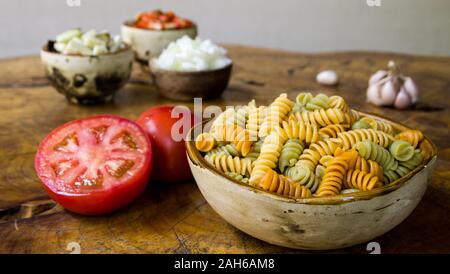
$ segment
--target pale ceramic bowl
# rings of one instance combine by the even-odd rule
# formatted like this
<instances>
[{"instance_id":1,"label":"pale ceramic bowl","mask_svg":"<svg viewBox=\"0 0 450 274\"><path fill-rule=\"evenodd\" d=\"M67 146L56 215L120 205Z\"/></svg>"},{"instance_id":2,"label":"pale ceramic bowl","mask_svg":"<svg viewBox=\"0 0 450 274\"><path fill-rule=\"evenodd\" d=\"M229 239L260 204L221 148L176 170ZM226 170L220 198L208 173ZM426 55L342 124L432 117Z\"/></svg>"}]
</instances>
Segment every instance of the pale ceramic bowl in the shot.
<instances>
[{"instance_id":1,"label":"pale ceramic bowl","mask_svg":"<svg viewBox=\"0 0 450 274\"><path fill-rule=\"evenodd\" d=\"M406 176L384 187L369 191L322 198L315 197L304 199L294 199L282 197L271 193L239 182L214 169L201 155L196 149L193 141L186 141L189 164L200 191L214 210L228 222L237 228L254 237L272 244L291 248L313 250L325 250L342 248L362 243L367 242L387 232L402 222L414 209L418 204L423 196L436 163L437 149L429 139L425 138L422 147L428 154L425 163L418 167ZM397 129L406 129L404 126L376 116L360 113L391 123Z\"/></svg>"},{"instance_id":2,"label":"pale ceramic bowl","mask_svg":"<svg viewBox=\"0 0 450 274\"><path fill-rule=\"evenodd\" d=\"M66 55L53 51L49 50L49 45L45 45L40 52L41 60L44 65L46 74L52 85L58 92L66 96L69 101L76 104L93 104L111 101L116 91L120 90L126 83L130 77L134 55L133 51L128 47L115 53L106 54L97 56Z\"/></svg>"},{"instance_id":3,"label":"pale ceramic bowl","mask_svg":"<svg viewBox=\"0 0 450 274\"><path fill-rule=\"evenodd\" d=\"M133 21L129 20L122 24L121 29L121 34L124 41L131 46L136 55L136 60L146 66L148 65L148 61L153 57L157 57L169 44L169 43L178 39L185 35L194 38L197 36L197 27L194 23L191 28L168 30L154 30L138 28L133 25Z\"/></svg>"},{"instance_id":4,"label":"pale ceramic bowl","mask_svg":"<svg viewBox=\"0 0 450 274\"><path fill-rule=\"evenodd\" d=\"M150 62L151 79L161 95L169 99L180 101L193 101L193 98L201 98L205 100L216 98L220 96L228 86L232 71L232 63L222 68L210 70L196 71L177 71L162 69L156 66L153 58Z\"/></svg>"}]
</instances>

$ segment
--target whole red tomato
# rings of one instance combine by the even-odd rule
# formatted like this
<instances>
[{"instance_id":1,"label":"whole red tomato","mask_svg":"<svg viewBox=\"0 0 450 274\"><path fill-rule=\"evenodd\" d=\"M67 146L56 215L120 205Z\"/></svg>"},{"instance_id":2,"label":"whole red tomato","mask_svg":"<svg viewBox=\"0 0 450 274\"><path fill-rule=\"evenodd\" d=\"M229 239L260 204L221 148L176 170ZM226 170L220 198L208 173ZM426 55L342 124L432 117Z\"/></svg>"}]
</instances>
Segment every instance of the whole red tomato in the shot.
<instances>
[{"instance_id":1,"label":"whole red tomato","mask_svg":"<svg viewBox=\"0 0 450 274\"><path fill-rule=\"evenodd\" d=\"M186 112L178 117L172 117L172 111L175 106L165 105L151 108L144 112L136 121L148 134L152 144L154 164L153 171L151 177L156 180L166 182L180 182L193 178L187 161L185 144L183 140L180 140L179 136L172 136L172 126L179 126L183 119L190 119L183 121L188 121L189 128L194 124L194 114L186 109ZM187 133L188 128L185 128L183 139Z\"/></svg>"}]
</instances>

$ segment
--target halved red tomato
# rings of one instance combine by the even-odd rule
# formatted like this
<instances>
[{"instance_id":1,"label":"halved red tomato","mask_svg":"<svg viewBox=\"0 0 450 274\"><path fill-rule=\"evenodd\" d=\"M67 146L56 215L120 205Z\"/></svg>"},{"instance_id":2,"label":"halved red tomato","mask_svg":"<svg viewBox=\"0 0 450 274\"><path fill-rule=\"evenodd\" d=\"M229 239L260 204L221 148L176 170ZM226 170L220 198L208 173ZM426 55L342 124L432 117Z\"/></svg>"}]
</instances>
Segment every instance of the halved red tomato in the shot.
<instances>
[{"instance_id":1,"label":"halved red tomato","mask_svg":"<svg viewBox=\"0 0 450 274\"><path fill-rule=\"evenodd\" d=\"M134 122L118 116L110 115L100 115L73 121L60 126L51 132L42 142L38 150L35 160L35 167L37 174L49 196L68 210L82 214L93 215L107 213L129 204L144 190L148 182L152 166L152 150L150 140L144 131Z\"/></svg>"}]
</instances>

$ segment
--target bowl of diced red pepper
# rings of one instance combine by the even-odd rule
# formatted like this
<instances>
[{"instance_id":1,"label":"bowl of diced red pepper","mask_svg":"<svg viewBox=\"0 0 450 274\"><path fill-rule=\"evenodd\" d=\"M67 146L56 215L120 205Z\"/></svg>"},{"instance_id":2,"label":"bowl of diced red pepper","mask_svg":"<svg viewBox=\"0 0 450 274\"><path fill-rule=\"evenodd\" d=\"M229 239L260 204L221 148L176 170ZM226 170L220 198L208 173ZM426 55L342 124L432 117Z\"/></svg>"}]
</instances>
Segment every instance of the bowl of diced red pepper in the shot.
<instances>
[{"instance_id":1,"label":"bowl of diced red pepper","mask_svg":"<svg viewBox=\"0 0 450 274\"><path fill-rule=\"evenodd\" d=\"M156 11L144 12L139 13L136 17L135 24L136 27L144 29L158 30L162 30L179 29L189 28L193 26L193 22L191 20L179 17L172 11L164 12L160 10L154 10Z\"/></svg>"},{"instance_id":2,"label":"bowl of diced red pepper","mask_svg":"<svg viewBox=\"0 0 450 274\"><path fill-rule=\"evenodd\" d=\"M127 44L129 44L136 54L136 60L144 64L148 64L148 60L159 55L168 45L171 42L185 35L194 38L197 36L197 26L193 21L177 16L174 12L170 11L165 12L160 10L153 10L155 11L142 12L137 15L134 20L129 20L122 24L121 30L123 39Z\"/></svg>"}]
</instances>

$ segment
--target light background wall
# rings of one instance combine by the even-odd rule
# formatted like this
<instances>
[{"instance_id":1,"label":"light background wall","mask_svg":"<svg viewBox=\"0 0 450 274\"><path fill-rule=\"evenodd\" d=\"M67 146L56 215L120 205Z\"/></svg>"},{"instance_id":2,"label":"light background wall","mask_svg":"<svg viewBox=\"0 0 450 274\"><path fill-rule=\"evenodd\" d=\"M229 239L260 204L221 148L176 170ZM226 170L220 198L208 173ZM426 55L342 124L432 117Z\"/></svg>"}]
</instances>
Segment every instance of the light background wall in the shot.
<instances>
[{"instance_id":1,"label":"light background wall","mask_svg":"<svg viewBox=\"0 0 450 274\"><path fill-rule=\"evenodd\" d=\"M201 37L210 38L215 42L243 44L308 52L346 50L373 50L435 55L450 55L450 0L381 0L381 7L369 7L365 0L145 0L81 0L81 7L69 7L66 0L0 0L0 57L5 57L37 53L40 47L46 40L67 29L75 27L105 29L118 34L120 23L133 16L139 11L158 8L171 9L182 16L193 19L199 24Z\"/></svg>"}]
</instances>

